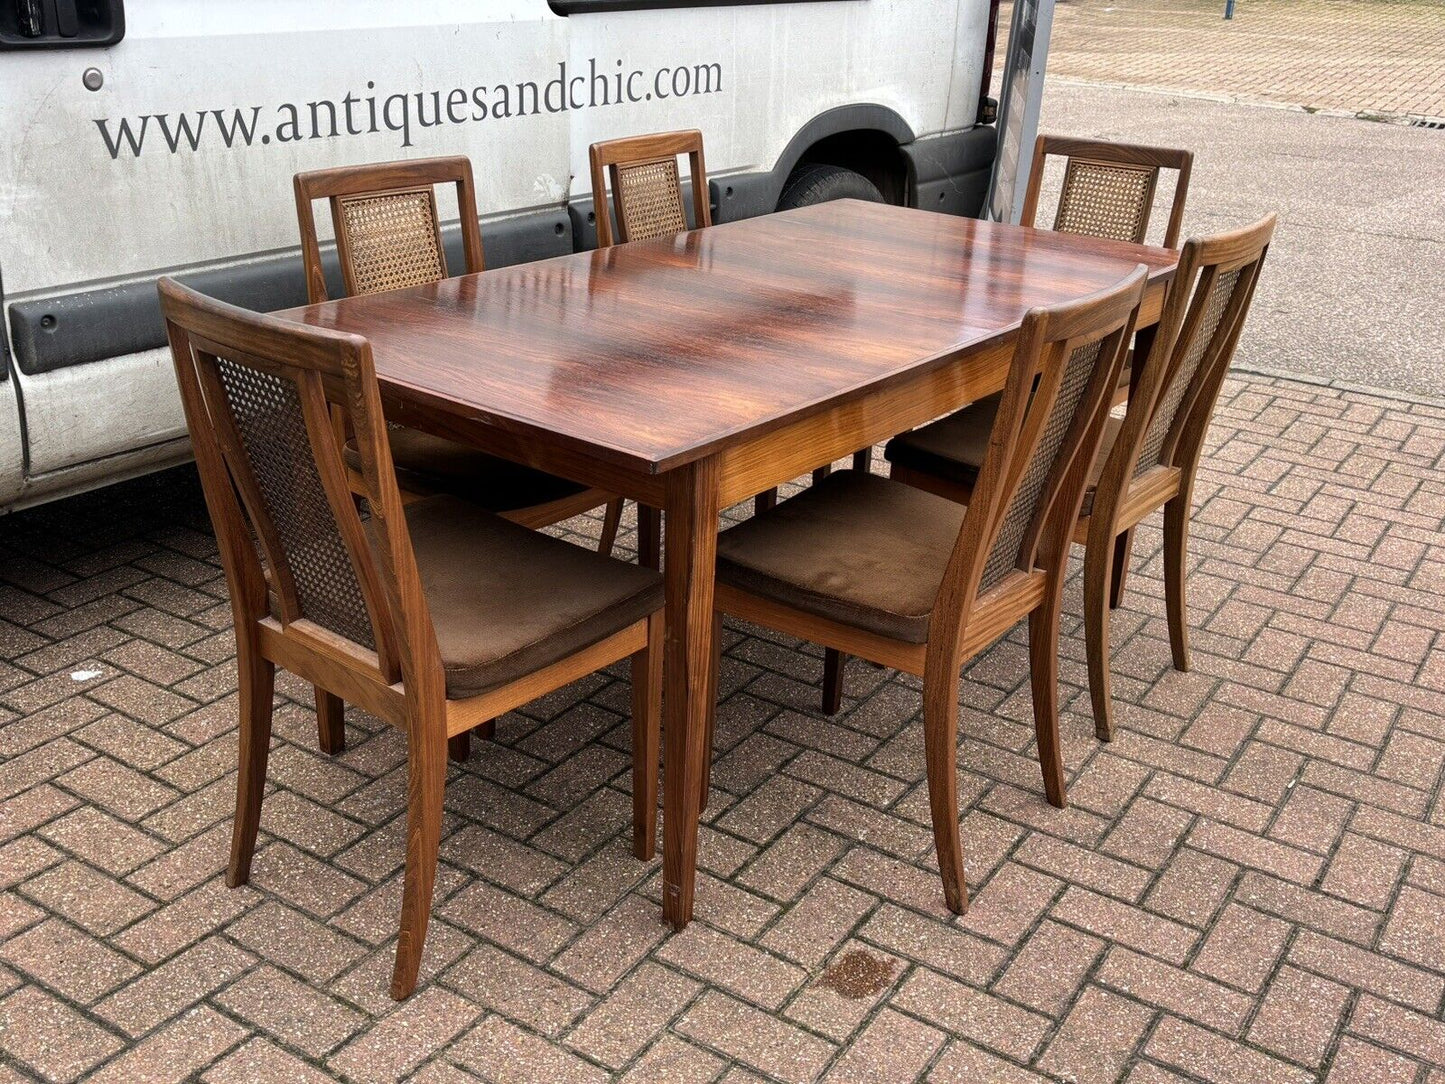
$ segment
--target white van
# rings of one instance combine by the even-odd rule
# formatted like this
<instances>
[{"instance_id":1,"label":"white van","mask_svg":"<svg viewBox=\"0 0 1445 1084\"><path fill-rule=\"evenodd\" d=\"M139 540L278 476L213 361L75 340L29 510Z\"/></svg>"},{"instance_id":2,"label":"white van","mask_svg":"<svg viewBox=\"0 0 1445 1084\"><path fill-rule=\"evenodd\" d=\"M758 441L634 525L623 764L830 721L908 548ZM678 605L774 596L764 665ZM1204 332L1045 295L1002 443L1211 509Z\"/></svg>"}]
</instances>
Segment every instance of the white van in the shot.
<instances>
[{"instance_id":1,"label":"white van","mask_svg":"<svg viewBox=\"0 0 1445 1084\"><path fill-rule=\"evenodd\" d=\"M693 127L703 131L716 223L844 195L859 195L964 215L977 215L985 198L997 136L986 120L985 79L998 0L431 0L244 0L0 0L0 498L3 512L183 461L189 452L153 283L169 273L214 296L262 311L305 301L290 177L323 166L464 153L473 161L488 266L545 258L595 245L587 166L588 144L617 136Z\"/></svg>"}]
</instances>

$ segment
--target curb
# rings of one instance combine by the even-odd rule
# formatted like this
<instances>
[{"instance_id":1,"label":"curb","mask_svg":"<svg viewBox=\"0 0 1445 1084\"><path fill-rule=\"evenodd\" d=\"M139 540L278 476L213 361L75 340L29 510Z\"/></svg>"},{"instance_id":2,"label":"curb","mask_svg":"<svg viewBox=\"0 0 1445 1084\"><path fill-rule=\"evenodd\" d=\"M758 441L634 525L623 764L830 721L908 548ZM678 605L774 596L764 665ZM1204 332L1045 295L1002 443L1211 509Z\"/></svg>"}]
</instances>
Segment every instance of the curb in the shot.
<instances>
[{"instance_id":1,"label":"curb","mask_svg":"<svg viewBox=\"0 0 1445 1084\"><path fill-rule=\"evenodd\" d=\"M1368 396L1389 402L1402 403L1445 410L1445 397L1388 389L1257 365L1231 365L1229 375L1258 376L1344 392Z\"/></svg>"},{"instance_id":2,"label":"curb","mask_svg":"<svg viewBox=\"0 0 1445 1084\"><path fill-rule=\"evenodd\" d=\"M1124 90L1226 104L1242 105L1275 109L1312 115L1390 124L1405 127L1422 127L1445 126L1445 119L1414 113L1391 113L1368 109L1354 110L1325 108L1248 96L1162 86L1085 79L1063 76L1052 76L1049 81L1064 85Z\"/></svg>"}]
</instances>

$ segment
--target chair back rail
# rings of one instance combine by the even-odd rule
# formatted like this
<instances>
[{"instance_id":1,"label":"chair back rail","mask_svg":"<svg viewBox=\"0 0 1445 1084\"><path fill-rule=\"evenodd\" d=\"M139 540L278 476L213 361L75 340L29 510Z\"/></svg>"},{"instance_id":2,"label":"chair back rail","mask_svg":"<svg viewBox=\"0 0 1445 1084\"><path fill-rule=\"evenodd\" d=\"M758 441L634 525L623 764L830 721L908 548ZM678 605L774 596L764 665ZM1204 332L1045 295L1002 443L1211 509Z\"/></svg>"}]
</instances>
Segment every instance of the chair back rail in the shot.
<instances>
[{"instance_id":1,"label":"chair back rail","mask_svg":"<svg viewBox=\"0 0 1445 1084\"><path fill-rule=\"evenodd\" d=\"M391 460L369 343L358 336L302 326L220 303L165 277L158 283L182 401L231 594L238 635L254 635L257 624L269 618L279 623L282 634L324 661L341 648L350 667L368 670L384 686L418 681L429 687L441 679L441 663L407 530ZM364 527L331 427L331 410L339 409L356 437L374 527Z\"/></svg>"},{"instance_id":2,"label":"chair back rail","mask_svg":"<svg viewBox=\"0 0 1445 1084\"><path fill-rule=\"evenodd\" d=\"M344 285L349 296L436 282L449 276L441 235L435 188L439 185L455 185L467 274L485 270L471 163L464 155L408 161L338 167L296 174L293 181L309 300L313 303L328 300L313 209L316 200L329 201Z\"/></svg>"},{"instance_id":3,"label":"chair back rail","mask_svg":"<svg viewBox=\"0 0 1445 1084\"><path fill-rule=\"evenodd\" d=\"M928 635L928 655L956 656L964 629L981 598L1014 585L1043 571L1061 577L1070 531L1082 501L1084 485L1098 451L1112 391L1116 385L1147 282L1147 270L1141 265L1113 287L1062 305L1031 310L1024 318L983 464L943 579Z\"/></svg>"},{"instance_id":4,"label":"chair back rail","mask_svg":"<svg viewBox=\"0 0 1445 1084\"><path fill-rule=\"evenodd\" d=\"M1036 226L1045 164L1049 156L1067 159L1052 229L1143 244L1148 230L1160 170L1176 170L1176 182L1163 242L1164 247L1177 248L1192 166L1193 154L1186 150L1044 135L1037 138L1021 220L1024 226Z\"/></svg>"},{"instance_id":5,"label":"chair back rail","mask_svg":"<svg viewBox=\"0 0 1445 1084\"><path fill-rule=\"evenodd\" d=\"M699 229L711 225L710 205L701 131L687 130L624 138L592 144L589 151L596 227L599 249L615 244L664 236L686 231L688 227L677 157L685 153L689 161L694 222ZM612 214L606 198L610 179ZM614 234L612 212L617 220Z\"/></svg>"}]
</instances>

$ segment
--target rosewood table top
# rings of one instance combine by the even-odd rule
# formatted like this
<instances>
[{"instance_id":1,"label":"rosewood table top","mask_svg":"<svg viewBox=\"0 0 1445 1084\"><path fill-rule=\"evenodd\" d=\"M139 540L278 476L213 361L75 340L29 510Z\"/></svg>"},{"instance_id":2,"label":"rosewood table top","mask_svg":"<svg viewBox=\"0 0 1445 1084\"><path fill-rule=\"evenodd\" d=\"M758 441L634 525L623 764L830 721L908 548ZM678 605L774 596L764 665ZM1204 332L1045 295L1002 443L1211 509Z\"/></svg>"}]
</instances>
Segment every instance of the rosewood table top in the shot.
<instances>
[{"instance_id":1,"label":"rosewood table top","mask_svg":"<svg viewBox=\"0 0 1445 1084\"><path fill-rule=\"evenodd\" d=\"M1168 279L1178 257L1169 250L1009 226L847 199L668 237L451 278L435 284L301 307L279 314L301 322L360 334L372 342L378 376L389 395L504 428L522 437L558 443L628 469L656 473L704 456L732 440L758 433L1013 333L1027 308L1075 298L1114 283L1142 261L1155 281Z\"/></svg>"}]
</instances>

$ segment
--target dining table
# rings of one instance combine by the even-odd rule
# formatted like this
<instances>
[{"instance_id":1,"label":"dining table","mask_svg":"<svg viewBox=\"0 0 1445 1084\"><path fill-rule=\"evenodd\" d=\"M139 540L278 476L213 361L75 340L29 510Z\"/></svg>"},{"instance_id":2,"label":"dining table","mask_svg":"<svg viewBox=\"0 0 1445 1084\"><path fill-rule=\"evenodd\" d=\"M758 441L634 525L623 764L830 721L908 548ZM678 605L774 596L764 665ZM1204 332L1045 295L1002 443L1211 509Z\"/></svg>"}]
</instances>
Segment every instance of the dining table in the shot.
<instances>
[{"instance_id":1,"label":"dining table","mask_svg":"<svg viewBox=\"0 0 1445 1084\"><path fill-rule=\"evenodd\" d=\"M661 562L666 594L663 815L663 918L679 930L693 917L702 780L717 684L714 649L714 571L719 515L728 507L996 392L1004 385L1016 332L1027 310L1084 296L1114 284L1141 262L1149 269L1135 356L1146 354L1179 254L1169 249L1014 226L859 200L839 200L643 241L443 279L431 284L303 306L278 315L304 324L358 334L369 340L388 419L470 444L484 451L629 498L665 523Z\"/></svg>"}]
</instances>

